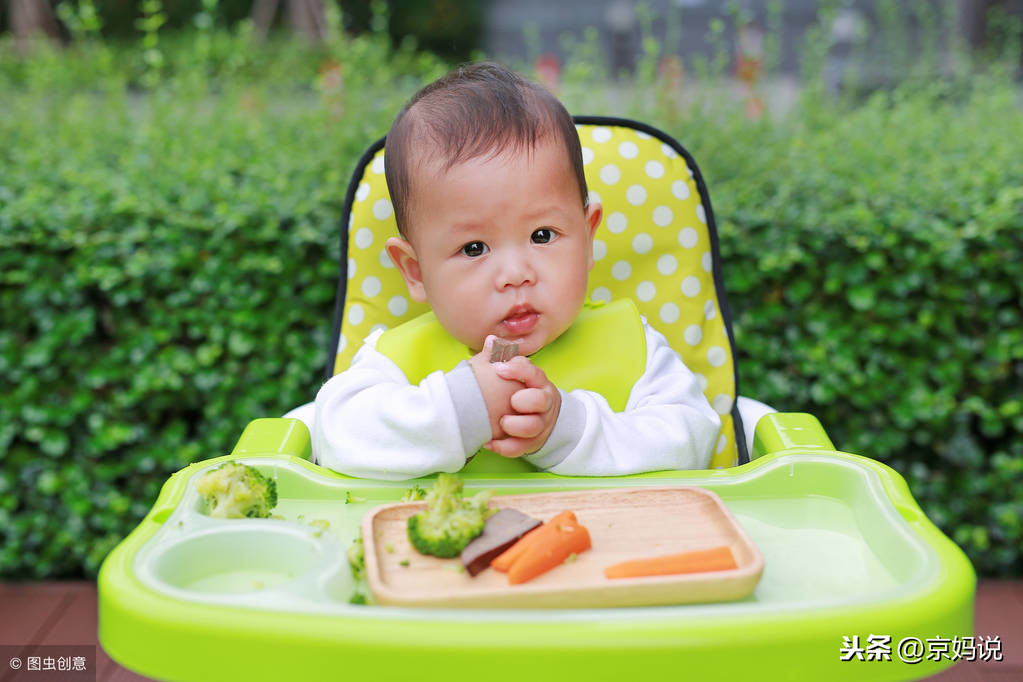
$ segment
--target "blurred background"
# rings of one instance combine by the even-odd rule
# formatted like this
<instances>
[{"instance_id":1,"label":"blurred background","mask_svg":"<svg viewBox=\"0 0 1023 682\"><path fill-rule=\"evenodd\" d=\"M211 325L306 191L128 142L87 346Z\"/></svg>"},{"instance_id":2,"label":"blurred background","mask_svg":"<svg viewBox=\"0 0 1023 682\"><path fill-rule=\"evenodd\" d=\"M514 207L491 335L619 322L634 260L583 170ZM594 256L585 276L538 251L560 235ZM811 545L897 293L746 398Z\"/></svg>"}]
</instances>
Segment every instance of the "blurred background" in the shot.
<instances>
[{"instance_id":1,"label":"blurred background","mask_svg":"<svg viewBox=\"0 0 1023 682\"><path fill-rule=\"evenodd\" d=\"M0 580L94 577L105 554L140 521L169 474L191 462L228 453L247 422L312 400L322 381L337 281L341 214L348 179L358 159L415 90L464 60L494 58L549 86L574 113L628 116L662 128L691 151L706 177L717 220L739 360L740 391L781 409L817 414L838 448L881 460L899 471L930 518L966 551L982 576L1023 576L1023 123L1022 0L552 1L391 0L2 0L0 18Z\"/></svg>"}]
</instances>

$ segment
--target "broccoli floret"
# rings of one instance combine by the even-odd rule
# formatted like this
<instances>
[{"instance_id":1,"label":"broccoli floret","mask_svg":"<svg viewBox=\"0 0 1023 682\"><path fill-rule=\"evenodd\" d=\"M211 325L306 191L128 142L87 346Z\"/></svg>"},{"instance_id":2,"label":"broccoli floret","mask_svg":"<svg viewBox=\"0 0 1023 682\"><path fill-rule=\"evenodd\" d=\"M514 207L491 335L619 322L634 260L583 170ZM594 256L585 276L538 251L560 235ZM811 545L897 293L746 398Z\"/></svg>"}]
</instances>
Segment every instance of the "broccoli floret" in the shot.
<instances>
[{"instance_id":1,"label":"broccoli floret","mask_svg":"<svg viewBox=\"0 0 1023 682\"><path fill-rule=\"evenodd\" d=\"M408 518L407 526L408 537L414 548L421 553L446 558L457 557L467 544L482 532L486 519L497 511L486 506L493 492L484 491L468 499L461 498L462 483L456 476L441 473L425 497L427 509Z\"/></svg>"},{"instance_id":2,"label":"broccoli floret","mask_svg":"<svg viewBox=\"0 0 1023 682\"><path fill-rule=\"evenodd\" d=\"M219 518L267 518L277 503L277 495L276 482L253 467L234 461L230 461L217 468L202 475L196 483L196 489L200 496L200 511L209 516Z\"/></svg>"},{"instance_id":3,"label":"broccoli floret","mask_svg":"<svg viewBox=\"0 0 1023 682\"><path fill-rule=\"evenodd\" d=\"M411 488L407 489L400 501L416 501L423 500L426 495L426 491L418 485L416 485Z\"/></svg>"},{"instance_id":4,"label":"broccoli floret","mask_svg":"<svg viewBox=\"0 0 1023 682\"><path fill-rule=\"evenodd\" d=\"M361 533L352 543L348 548L346 552L353 577L356 581L362 580L365 576L365 571L364 548Z\"/></svg>"},{"instance_id":5,"label":"broccoli floret","mask_svg":"<svg viewBox=\"0 0 1023 682\"><path fill-rule=\"evenodd\" d=\"M353 578L353 590L348 603L357 604L367 604L371 603L366 579L365 556L363 541L360 532L346 551Z\"/></svg>"}]
</instances>

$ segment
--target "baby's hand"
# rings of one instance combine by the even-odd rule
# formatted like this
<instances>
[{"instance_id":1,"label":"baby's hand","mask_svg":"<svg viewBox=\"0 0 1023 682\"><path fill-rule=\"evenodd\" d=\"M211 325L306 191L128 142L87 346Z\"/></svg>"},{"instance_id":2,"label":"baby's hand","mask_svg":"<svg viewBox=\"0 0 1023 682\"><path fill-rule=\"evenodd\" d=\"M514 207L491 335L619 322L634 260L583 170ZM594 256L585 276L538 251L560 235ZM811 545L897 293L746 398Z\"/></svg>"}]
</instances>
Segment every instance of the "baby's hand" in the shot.
<instances>
[{"instance_id":1,"label":"baby's hand","mask_svg":"<svg viewBox=\"0 0 1023 682\"><path fill-rule=\"evenodd\" d=\"M469 362L482 393L490 422L492 439L503 438L507 436L501 426L500 419L506 415L514 413L511 403L511 396L523 387L521 382L500 377L496 371L496 364L490 362L492 342L497 336L490 335L487 339L481 352L471 358Z\"/></svg>"},{"instance_id":2,"label":"baby's hand","mask_svg":"<svg viewBox=\"0 0 1023 682\"><path fill-rule=\"evenodd\" d=\"M545 373L524 356L518 356L507 362L494 364L498 377L524 384L511 397L510 403L514 413L500 417L500 425L507 437L494 439L484 446L496 453L510 457L516 457L539 450L544 444L552 431L559 415L561 404L561 396L556 386L546 377Z\"/></svg>"}]
</instances>

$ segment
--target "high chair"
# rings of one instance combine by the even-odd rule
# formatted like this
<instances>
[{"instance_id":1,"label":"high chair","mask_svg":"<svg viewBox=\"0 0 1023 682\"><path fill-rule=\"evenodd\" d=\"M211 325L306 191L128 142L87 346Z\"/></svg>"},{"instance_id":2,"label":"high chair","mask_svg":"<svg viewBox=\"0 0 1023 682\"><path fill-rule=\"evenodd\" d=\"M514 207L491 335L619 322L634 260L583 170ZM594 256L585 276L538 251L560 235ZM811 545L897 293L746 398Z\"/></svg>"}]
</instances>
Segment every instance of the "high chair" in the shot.
<instances>
[{"instance_id":1,"label":"high chair","mask_svg":"<svg viewBox=\"0 0 1023 682\"><path fill-rule=\"evenodd\" d=\"M703 679L901 680L925 677L955 663L942 646L972 636L975 573L962 551L925 517L898 472L867 457L838 451L813 415L783 413L739 395L738 371L714 218L706 185L694 160L678 142L656 128L623 119L576 116L590 194L603 204L604 216L596 234L589 297L594 302L632 298L650 324L664 334L695 374L723 424L708 470L659 472L614 478L562 477L532 470L526 462L483 453L459 473L469 492L492 488L496 495L610 490L651 491L683 485L715 493L763 556L762 573L749 595L733 601L612 607L459 608L349 604L353 583L344 553L372 507L398 501L411 483L348 478L310 462L311 403L279 419L257 419L248 425L231 455L193 464L171 476L147 517L107 558L100 573L100 641L114 660L145 675L166 680L486 679L617 680L624 675ZM396 230L383 174L383 138L370 146L357 165L347 191L341 233L341 268L326 378L346 368L364 338L376 327L390 328L427 311L411 299L383 244ZM239 459L277 477L280 518L226 521L198 515L195 477L226 459Z\"/></svg>"}]
</instances>

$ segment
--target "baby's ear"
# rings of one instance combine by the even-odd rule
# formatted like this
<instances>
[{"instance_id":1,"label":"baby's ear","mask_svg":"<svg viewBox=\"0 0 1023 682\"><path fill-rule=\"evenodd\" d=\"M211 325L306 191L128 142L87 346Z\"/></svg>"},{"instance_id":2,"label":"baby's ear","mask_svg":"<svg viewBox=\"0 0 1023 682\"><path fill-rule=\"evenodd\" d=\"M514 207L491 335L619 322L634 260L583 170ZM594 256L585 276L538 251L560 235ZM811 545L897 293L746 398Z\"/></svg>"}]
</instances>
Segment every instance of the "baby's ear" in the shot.
<instances>
[{"instance_id":1,"label":"baby's ear","mask_svg":"<svg viewBox=\"0 0 1023 682\"><path fill-rule=\"evenodd\" d=\"M413 300L421 303L427 301L418 259L412 245L407 241L401 238L391 237L385 243L387 253L404 278L410 296Z\"/></svg>"},{"instance_id":2,"label":"baby's ear","mask_svg":"<svg viewBox=\"0 0 1023 682\"><path fill-rule=\"evenodd\" d=\"M602 205L598 202L591 202L585 206L585 217L589 231L590 238L592 239L596 230L600 223L602 216Z\"/></svg>"},{"instance_id":3,"label":"baby's ear","mask_svg":"<svg viewBox=\"0 0 1023 682\"><path fill-rule=\"evenodd\" d=\"M592 248L595 232L601 221L602 215L602 205L598 202L590 202L585 208L585 217L588 229L588 234L590 246L589 269L592 269L594 262L592 252Z\"/></svg>"}]
</instances>

